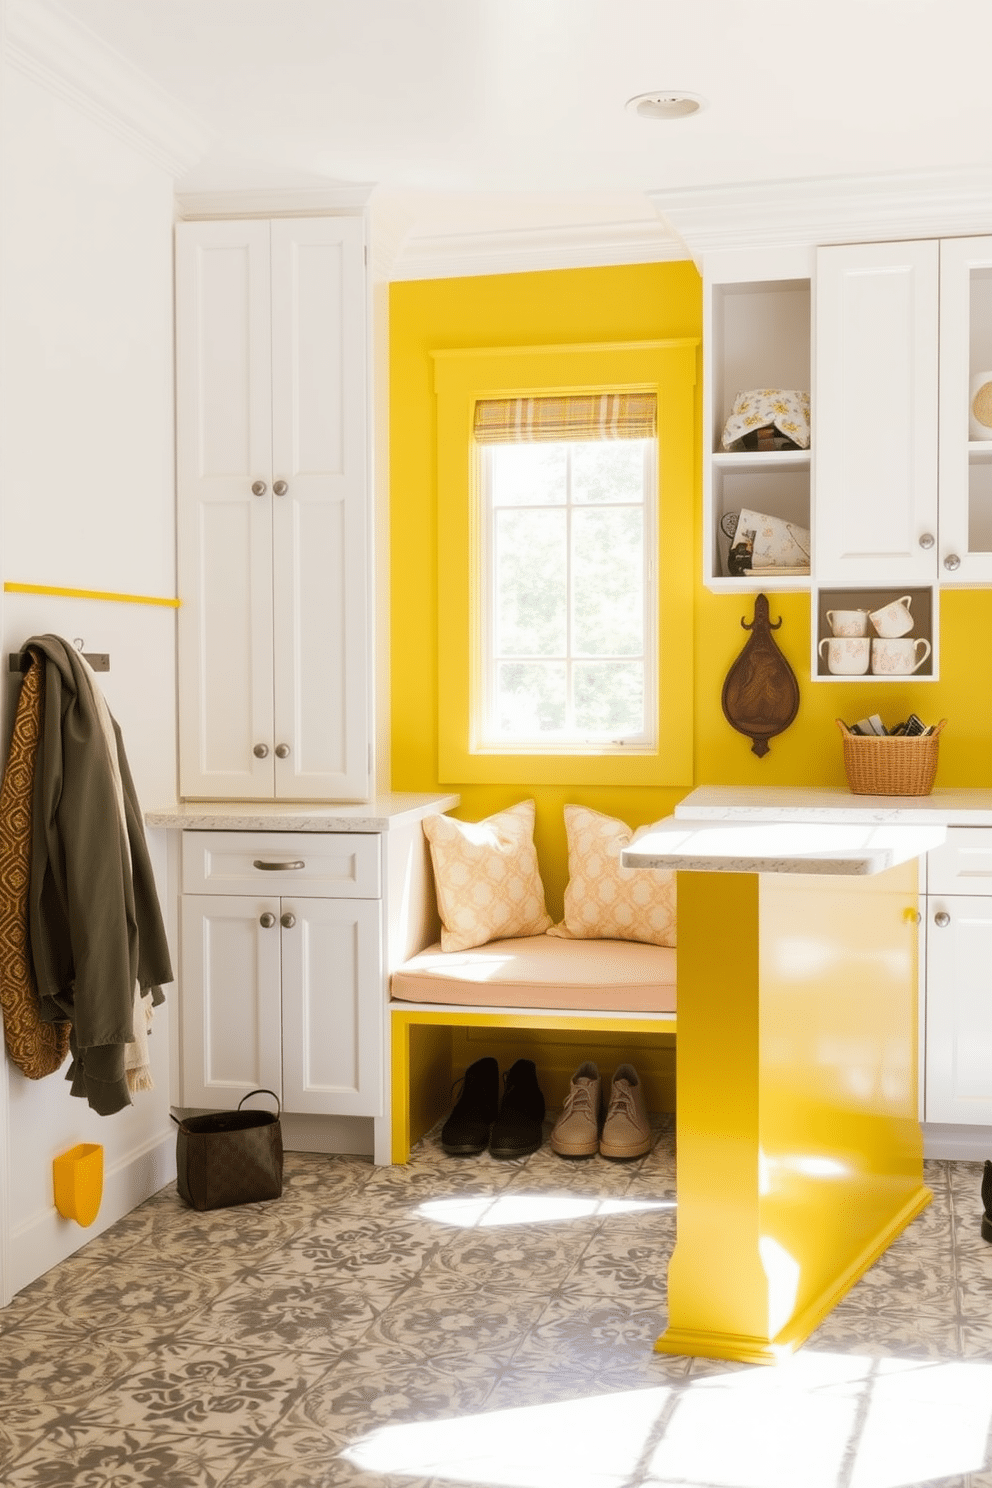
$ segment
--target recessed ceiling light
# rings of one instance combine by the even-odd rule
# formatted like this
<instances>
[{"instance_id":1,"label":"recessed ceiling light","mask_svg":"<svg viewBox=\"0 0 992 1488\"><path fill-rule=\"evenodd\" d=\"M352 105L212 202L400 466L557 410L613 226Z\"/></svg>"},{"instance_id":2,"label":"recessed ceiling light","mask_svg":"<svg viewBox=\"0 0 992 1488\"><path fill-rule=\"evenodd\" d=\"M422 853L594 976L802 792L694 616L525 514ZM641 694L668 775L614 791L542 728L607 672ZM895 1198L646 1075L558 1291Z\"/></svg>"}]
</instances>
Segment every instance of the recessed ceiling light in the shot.
<instances>
[{"instance_id":1,"label":"recessed ceiling light","mask_svg":"<svg viewBox=\"0 0 992 1488\"><path fill-rule=\"evenodd\" d=\"M704 100L698 95L680 90L657 90L632 97L626 104L627 109L645 118L659 120L668 120L686 117L700 110L704 105Z\"/></svg>"}]
</instances>

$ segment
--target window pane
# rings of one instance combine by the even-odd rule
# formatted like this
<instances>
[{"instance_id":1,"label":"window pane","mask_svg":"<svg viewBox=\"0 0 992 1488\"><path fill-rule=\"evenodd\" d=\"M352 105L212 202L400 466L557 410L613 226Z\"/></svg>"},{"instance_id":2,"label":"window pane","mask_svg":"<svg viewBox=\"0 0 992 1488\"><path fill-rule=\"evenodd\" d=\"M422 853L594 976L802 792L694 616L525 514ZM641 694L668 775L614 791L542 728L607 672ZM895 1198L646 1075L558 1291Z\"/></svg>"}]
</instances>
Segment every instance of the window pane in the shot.
<instances>
[{"instance_id":1,"label":"window pane","mask_svg":"<svg viewBox=\"0 0 992 1488\"><path fill-rule=\"evenodd\" d=\"M630 734L639 734L643 728L643 669L640 664L576 662L573 669L574 702L576 727L579 732L617 738Z\"/></svg>"},{"instance_id":2,"label":"window pane","mask_svg":"<svg viewBox=\"0 0 992 1488\"><path fill-rule=\"evenodd\" d=\"M567 645L566 521L564 512L513 510L496 512L495 647L496 656L565 656Z\"/></svg>"},{"instance_id":3,"label":"window pane","mask_svg":"<svg viewBox=\"0 0 992 1488\"><path fill-rule=\"evenodd\" d=\"M563 505L566 498L567 444L559 443L536 444L496 445L491 449L493 463L492 498L494 505Z\"/></svg>"},{"instance_id":4,"label":"window pane","mask_svg":"<svg viewBox=\"0 0 992 1488\"><path fill-rule=\"evenodd\" d=\"M649 441L633 440L615 440L573 443L573 500L577 503L641 502L643 498L644 476L644 450Z\"/></svg>"},{"instance_id":5,"label":"window pane","mask_svg":"<svg viewBox=\"0 0 992 1488\"><path fill-rule=\"evenodd\" d=\"M643 522L641 508L603 508L576 509L573 516L572 539L574 574L573 613L573 652L582 656L641 656L643 648Z\"/></svg>"},{"instance_id":6,"label":"window pane","mask_svg":"<svg viewBox=\"0 0 992 1488\"><path fill-rule=\"evenodd\" d=\"M499 731L508 738L535 739L546 733L559 733L565 728L567 675L565 663L532 663L506 662L498 665L496 683L496 713Z\"/></svg>"}]
</instances>

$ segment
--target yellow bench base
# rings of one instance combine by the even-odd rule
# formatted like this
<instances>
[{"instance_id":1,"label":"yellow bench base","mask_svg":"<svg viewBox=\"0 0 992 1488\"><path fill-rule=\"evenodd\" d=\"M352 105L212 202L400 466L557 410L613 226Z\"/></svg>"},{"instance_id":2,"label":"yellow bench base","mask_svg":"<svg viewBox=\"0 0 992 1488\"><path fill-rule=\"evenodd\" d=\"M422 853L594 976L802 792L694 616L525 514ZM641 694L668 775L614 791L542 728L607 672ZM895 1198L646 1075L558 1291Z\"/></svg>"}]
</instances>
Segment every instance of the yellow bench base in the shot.
<instances>
[{"instance_id":1,"label":"yellow bench base","mask_svg":"<svg viewBox=\"0 0 992 1488\"><path fill-rule=\"evenodd\" d=\"M545 1012L528 1009L425 1005L395 1002L390 1005L391 1033L391 1162L407 1163L412 1145L441 1119L452 1106L452 1085L475 1059L494 1054L503 1070L520 1057L534 1058L541 1086L550 1110L563 1104L573 1070L587 1058L596 1061L607 1078L620 1063L633 1062L643 1083L650 1111L675 1110L675 1014L613 1014Z\"/></svg>"}]
</instances>

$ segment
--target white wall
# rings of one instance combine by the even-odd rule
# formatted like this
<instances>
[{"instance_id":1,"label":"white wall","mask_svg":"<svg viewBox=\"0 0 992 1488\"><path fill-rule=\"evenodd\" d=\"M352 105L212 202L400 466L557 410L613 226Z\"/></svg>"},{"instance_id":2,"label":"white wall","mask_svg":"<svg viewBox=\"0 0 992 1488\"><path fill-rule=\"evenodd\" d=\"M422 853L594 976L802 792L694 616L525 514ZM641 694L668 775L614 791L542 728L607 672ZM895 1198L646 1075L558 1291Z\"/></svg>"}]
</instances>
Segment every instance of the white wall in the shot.
<instances>
[{"instance_id":1,"label":"white wall","mask_svg":"<svg viewBox=\"0 0 992 1488\"><path fill-rule=\"evenodd\" d=\"M175 595L171 300L173 184L165 169L91 117L8 65L2 75L2 220L0 328L3 374L0 413L0 571L5 581L163 596ZM152 1040L155 1090L115 1117L99 1118L69 1092L61 1073L33 1083L6 1064L8 1130L6 1223L0 1195L0 1226L6 1238L6 1276L0 1276L0 1302L174 1177L175 1129L168 1117L169 1017L157 1017ZM6 657L35 632L52 631L112 657L104 691L121 727L140 799L146 808L174 801L176 787L174 610L140 605L5 594L0 619L2 739L6 741L17 682L9 679ZM105 1202L95 1225L85 1232L53 1210L51 1158L79 1142L105 1145Z\"/></svg>"}]
</instances>

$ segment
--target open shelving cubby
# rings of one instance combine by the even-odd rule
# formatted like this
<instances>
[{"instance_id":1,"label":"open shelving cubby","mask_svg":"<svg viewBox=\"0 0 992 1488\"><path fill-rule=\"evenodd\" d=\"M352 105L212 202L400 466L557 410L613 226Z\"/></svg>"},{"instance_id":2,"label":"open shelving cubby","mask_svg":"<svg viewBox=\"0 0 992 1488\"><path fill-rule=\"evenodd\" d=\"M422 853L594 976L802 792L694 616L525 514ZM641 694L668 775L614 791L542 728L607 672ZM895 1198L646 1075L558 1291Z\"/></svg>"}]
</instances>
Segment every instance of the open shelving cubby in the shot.
<instances>
[{"instance_id":1,"label":"open shelving cubby","mask_svg":"<svg viewBox=\"0 0 992 1488\"><path fill-rule=\"evenodd\" d=\"M811 679L815 681L880 684L925 682L937 680L939 674L938 641L938 604L935 588L928 586L889 586L876 588L825 586L814 591L812 607L812 648ZM834 635L826 614L839 610L861 610L869 614L908 596L914 625L905 639L925 638L930 644L930 653L916 672L895 674L877 674L870 669L864 674L831 674L825 655L821 655L820 642ZM868 640L877 639L876 633L869 620L867 630Z\"/></svg>"},{"instance_id":2,"label":"open shelving cubby","mask_svg":"<svg viewBox=\"0 0 992 1488\"><path fill-rule=\"evenodd\" d=\"M779 576L767 570L755 575L730 576L727 563L730 540L722 526L724 518L745 508L780 519L808 531L810 526L810 450L724 451L720 440L738 394L756 388L811 389L810 343L811 287L810 278L712 281L707 286L704 344L708 349L704 396L704 582L715 590L806 589L810 584L809 575L790 573Z\"/></svg>"}]
</instances>

